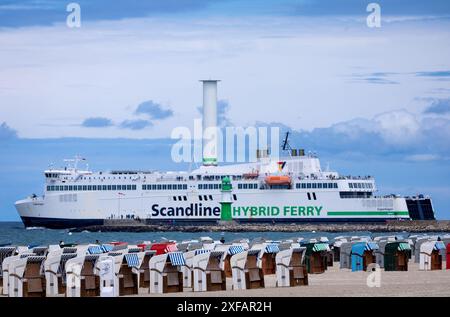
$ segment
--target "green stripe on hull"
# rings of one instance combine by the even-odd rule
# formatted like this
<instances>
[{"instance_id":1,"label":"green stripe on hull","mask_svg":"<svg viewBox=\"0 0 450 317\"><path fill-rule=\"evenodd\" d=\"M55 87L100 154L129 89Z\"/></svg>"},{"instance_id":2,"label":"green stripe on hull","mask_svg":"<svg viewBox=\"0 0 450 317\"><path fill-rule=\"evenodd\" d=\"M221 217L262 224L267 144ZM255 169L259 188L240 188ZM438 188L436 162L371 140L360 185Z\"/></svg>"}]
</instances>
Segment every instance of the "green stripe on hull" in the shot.
<instances>
[{"instance_id":1,"label":"green stripe on hull","mask_svg":"<svg viewBox=\"0 0 450 317\"><path fill-rule=\"evenodd\" d=\"M404 216L409 216L409 212L407 211L331 211L327 212L328 217L329 216L383 216L387 215Z\"/></svg>"}]
</instances>

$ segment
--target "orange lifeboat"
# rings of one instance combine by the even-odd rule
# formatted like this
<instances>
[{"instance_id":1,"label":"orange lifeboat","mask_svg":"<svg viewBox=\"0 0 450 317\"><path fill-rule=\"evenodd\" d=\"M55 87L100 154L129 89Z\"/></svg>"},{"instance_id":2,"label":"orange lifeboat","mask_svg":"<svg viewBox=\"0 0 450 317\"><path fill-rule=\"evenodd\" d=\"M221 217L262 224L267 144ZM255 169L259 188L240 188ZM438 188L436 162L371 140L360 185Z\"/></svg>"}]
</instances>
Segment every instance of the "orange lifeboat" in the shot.
<instances>
[{"instance_id":1,"label":"orange lifeboat","mask_svg":"<svg viewBox=\"0 0 450 317\"><path fill-rule=\"evenodd\" d=\"M285 176L268 176L265 178L265 182L270 185L289 185L291 184L291 180L290 176Z\"/></svg>"}]
</instances>

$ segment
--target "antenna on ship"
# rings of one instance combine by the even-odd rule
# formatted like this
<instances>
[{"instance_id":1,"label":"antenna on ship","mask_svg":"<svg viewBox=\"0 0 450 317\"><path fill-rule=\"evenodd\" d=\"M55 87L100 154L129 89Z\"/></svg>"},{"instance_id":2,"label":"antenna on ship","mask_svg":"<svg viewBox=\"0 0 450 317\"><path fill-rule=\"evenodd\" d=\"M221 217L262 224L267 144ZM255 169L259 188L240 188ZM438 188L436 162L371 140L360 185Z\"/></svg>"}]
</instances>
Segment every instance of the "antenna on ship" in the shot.
<instances>
[{"instance_id":1,"label":"antenna on ship","mask_svg":"<svg viewBox=\"0 0 450 317\"><path fill-rule=\"evenodd\" d=\"M285 151L289 151L289 155L291 155L292 149L290 145L288 140L289 136L289 131L287 131L285 135L284 142L283 140L282 146L282 150Z\"/></svg>"},{"instance_id":2,"label":"antenna on ship","mask_svg":"<svg viewBox=\"0 0 450 317\"><path fill-rule=\"evenodd\" d=\"M288 140L289 136L289 132L290 131L286 132L284 142L283 140L282 149L283 151L292 150L291 146L290 145Z\"/></svg>"},{"instance_id":3,"label":"antenna on ship","mask_svg":"<svg viewBox=\"0 0 450 317\"><path fill-rule=\"evenodd\" d=\"M290 157L304 156L305 154L305 150L301 148L292 148L289 143L289 137L290 133L288 130L285 135L285 137L281 147L283 151L287 151L288 152Z\"/></svg>"}]
</instances>

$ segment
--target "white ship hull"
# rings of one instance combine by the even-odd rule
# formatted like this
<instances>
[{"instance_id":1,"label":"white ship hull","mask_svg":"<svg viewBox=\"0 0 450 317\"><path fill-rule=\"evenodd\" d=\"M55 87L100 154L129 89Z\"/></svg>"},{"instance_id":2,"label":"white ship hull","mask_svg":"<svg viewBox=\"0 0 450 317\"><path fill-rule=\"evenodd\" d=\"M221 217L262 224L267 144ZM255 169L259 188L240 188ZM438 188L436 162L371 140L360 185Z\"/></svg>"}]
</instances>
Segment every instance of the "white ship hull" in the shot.
<instances>
[{"instance_id":1,"label":"white ship hull","mask_svg":"<svg viewBox=\"0 0 450 317\"><path fill-rule=\"evenodd\" d=\"M44 197L30 198L16 202L16 207L19 214L26 226L41 226L53 228L64 227L72 227L102 224L104 219L117 219L136 218L145 219L149 222L160 223L196 223L215 222L220 219L220 190L212 191L176 191L157 194L142 190L137 190L120 195L114 192L81 192L69 194L53 193L47 193ZM242 222L316 222L383 221L387 219L410 219L405 199L398 197L376 198L346 199L341 198L337 190L315 190L316 200L308 200L306 191L296 190L269 190L253 189L236 191L236 201L232 202L233 219ZM201 195L202 201L198 200ZM205 195L208 200L204 201Z\"/></svg>"}]
</instances>

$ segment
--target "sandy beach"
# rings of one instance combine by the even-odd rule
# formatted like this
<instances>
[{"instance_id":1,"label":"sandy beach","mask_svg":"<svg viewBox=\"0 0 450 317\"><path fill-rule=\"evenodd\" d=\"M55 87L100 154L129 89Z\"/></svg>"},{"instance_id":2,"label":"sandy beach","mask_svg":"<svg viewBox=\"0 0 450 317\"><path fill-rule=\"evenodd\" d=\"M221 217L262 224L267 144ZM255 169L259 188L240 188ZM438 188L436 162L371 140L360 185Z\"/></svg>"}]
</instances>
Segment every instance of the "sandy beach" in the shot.
<instances>
[{"instance_id":1,"label":"sandy beach","mask_svg":"<svg viewBox=\"0 0 450 317\"><path fill-rule=\"evenodd\" d=\"M253 297L372 297L380 297L384 296L391 297L396 296L407 297L411 296L418 297L450 297L450 270L420 271L418 264L410 262L408 272L386 272L381 269L381 279L380 287L368 287L366 282L370 272L352 272L348 269L339 269L338 261L323 274L309 274L309 286L304 286L280 288L276 287L275 275L265 275L265 282L266 287L262 289L244 290L240 290L236 291L232 290L232 278L227 278L227 291L203 292L194 292L186 287L182 293L158 294L149 294L147 289L140 289L139 294L131 297ZM62 294L57 297L63 297Z\"/></svg>"},{"instance_id":2,"label":"sandy beach","mask_svg":"<svg viewBox=\"0 0 450 317\"><path fill-rule=\"evenodd\" d=\"M206 297L226 297L230 296L243 297L275 297L279 296L288 297L303 297L307 296L318 297L328 296L343 297L415 296L419 297L432 296L450 297L450 270L430 271L419 271L419 265L410 261L409 266L409 271L405 272L387 272L381 270L381 287L368 287L366 282L369 272L352 272L348 269L339 269L339 263L335 262L333 267L329 267L325 273L321 274L309 274L309 285L305 286L284 288L277 288L275 285L275 275L271 275L265 276L265 282L266 288L261 289L232 291L232 279L227 279L227 291L209 292L199 292L195 293L190 290L185 288L183 293L176 293L159 295L149 294L142 288L139 296L168 296L189 297L193 296Z\"/></svg>"}]
</instances>

